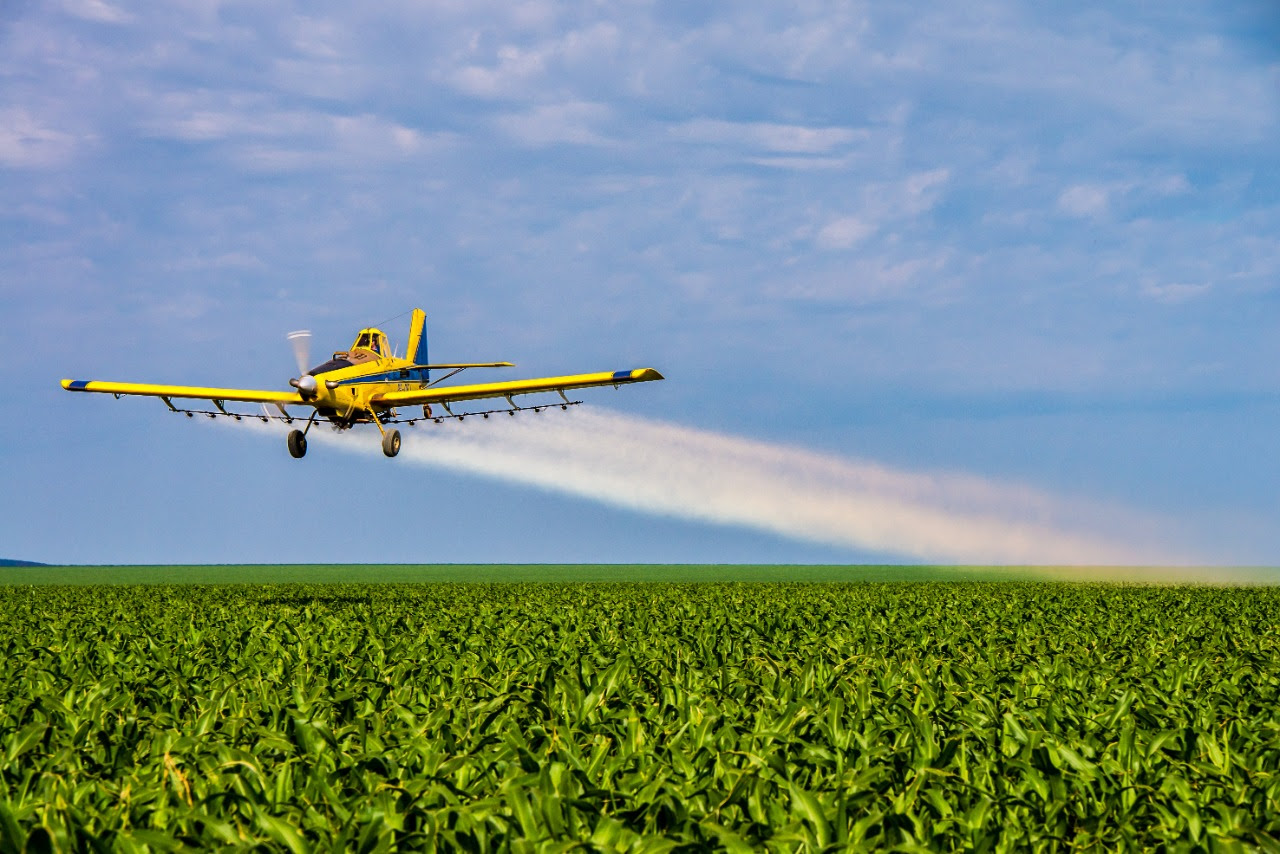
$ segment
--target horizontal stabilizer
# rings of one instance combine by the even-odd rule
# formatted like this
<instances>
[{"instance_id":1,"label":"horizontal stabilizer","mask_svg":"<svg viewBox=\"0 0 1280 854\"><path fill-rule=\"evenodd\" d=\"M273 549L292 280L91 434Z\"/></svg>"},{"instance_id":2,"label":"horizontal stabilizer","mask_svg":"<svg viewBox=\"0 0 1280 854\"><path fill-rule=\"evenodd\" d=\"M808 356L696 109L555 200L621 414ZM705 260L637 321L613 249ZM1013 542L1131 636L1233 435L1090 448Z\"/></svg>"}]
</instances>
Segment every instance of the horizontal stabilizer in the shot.
<instances>
[{"instance_id":1,"label":"horizontal stabilizer","mask_svg":"<svg viewBox=\"0 0 1280 854\"><path fill-rule=\"evenodd\" d=\"M489 363L455 363L433 364L425 364L413 365L411 369L455 369L478 368L513 367L515 363L507 362L491 362Z\"/></svg>"}]
</instances>

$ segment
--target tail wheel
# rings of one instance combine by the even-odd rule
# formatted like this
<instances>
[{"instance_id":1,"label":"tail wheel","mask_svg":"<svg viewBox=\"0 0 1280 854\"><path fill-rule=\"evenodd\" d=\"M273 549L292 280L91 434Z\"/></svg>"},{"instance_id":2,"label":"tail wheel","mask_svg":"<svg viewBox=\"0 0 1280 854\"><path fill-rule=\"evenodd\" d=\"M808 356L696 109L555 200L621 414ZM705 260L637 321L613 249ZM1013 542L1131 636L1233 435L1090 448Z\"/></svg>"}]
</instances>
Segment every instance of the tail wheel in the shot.
<instances>
[{"instance_id":1,"label":"tail wheel","mask_svg":"<svg viewBox=\"0 0 1280 854\"><path fill-rule=\"evenodd\" d=\"M288 446L291 456L295 458L301 458L305 456L307 448L307 441L303 432L295 429L288 434Z\"/></svg>"},{"instance_id":2,"label":"tail wheel","mask_svg":"<svg viewBox=\"0 0 1280 854\"><path fill-rule=\"evenodd\" d=\"M395 457L399 452L401 444L401 437L398 430L392 429L384 433L382 441L382 447L384 454L388 457Z\"/></svg>"}]
</instances>

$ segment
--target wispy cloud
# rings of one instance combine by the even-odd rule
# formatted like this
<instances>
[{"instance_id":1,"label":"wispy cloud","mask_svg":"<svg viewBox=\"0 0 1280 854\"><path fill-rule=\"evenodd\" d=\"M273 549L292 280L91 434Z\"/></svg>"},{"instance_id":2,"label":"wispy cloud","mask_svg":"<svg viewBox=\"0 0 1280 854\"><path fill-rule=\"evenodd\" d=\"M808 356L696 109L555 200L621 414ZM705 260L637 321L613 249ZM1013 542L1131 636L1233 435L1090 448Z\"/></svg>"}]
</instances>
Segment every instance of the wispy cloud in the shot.
<instances>
[{"instance_id":1,"label":"wispy cloud","mask_svg":"<svg viewBox=\"0 0 1280 854\"><path fill-rule=\"evenodd\" d=\"M611 114L610 108L602 104L583 102L567 102L563 103L541 105L528 110L499 116L495 121L496 126L520 144L539 147L560 144L587 145L603 145L610 142L603 129Z\"/></svg>"},{"instance_id":2,"label":"wispy cloud","mask_svg":"<svg viewBox=\"0 0 1280 854\"><path fill-rule=\"evenodd\" d=\"M366 164L404 159L449 145L455 137L448 133L427 133L372 114L348 115L299 110L281 111L254 99L235 98L221 108L210 109L183 98L165 101L155 116L145 121L148 134L195 143L225 143L229 158L255 169L295 169L331 166L342 159L349 163L353 157Z\"/></svg>"},{"instance_id":3,"label":"wispy cloud","mask_svg":"<svg viewBox=\"0 0 1280 854\"><path fill-rule=\"evenodd\" d=\"M1212 285L1208 283L1165 283L1147 282L1142 285L1141 292L1146 296L1158 302L1168 304L1176 304L1185 302L1208 293Z\"/></svg>"},{"instance_id":4,"label":"wispy cloud","mask_svg":"<svg viewBox=\"0 0 1280 854\"><path fill-rule=\"evenodd\" d=\"M86 20L107 23L123 23L130 20L130 16L116 6L102 0L63 0L62 7L69 13Z\"/></svg>"},{"instance_id":5,"label":"wispy cloud","mask_svg":"<svg viewBox=\"0 0 1280 854\"><path fill-rule=\"evenodd\" d=\"M874 226L864 222L856 217L846 216L834 219L822 226L815 237L814 241L820 248L834 250L848 250L876 231Z\"/></svg>"},{"instance_id":6,"label":"wispy cloud","mask_svg":"<svg viewBox=\"0 0 1280 854\"><path fill-rule=\"evenodd\" d=\"M729 145L780 153L799 154L824 154L866 137L866 131L841 127L818 127L768 122L735 122L707 119L699 119L676 126L670 131L675 138L701 143Z\"/></svg>"},{"instance_id":7,"label":"wispy cloud","mask_svg":"<svg viewBox=\"0 0 1280 854\"><path fill-rule=\"evenodd\" d=\"M22 108L0 109L0 165L23 169L47 169L63 165L75 154L77 139L73 134L54 128Z\"/></svg>"},{"instance_id":8,"label":"wispy cloud","mask_svg":"<svg viewBox=\"0 0 1280 854\"><path fill-rule=\"evenodd\" d=\"M1146 200L1162 200L1188 193L1191 187L1185 176L1180 174L1146 175L1135 174L1123 179L1103 182L1073 184L1062 191L1057 200L1057 209L1076 217L1098 219L1112 212L1116 203L1134 203Z\"/></svg>"},{"instance_id":9,"label":"wispy cloud","mask_svg":"<svg viewBox=\"0 0 1280 854\"><path fill-rule=\"evenodd\" d=\"M1106 188L1093 185L1075 185L1064 190L1058 199L1058 207L1065 212L1074 216L1083 217L1097 217L1107 212L1110 194Z\"/></svg>"}]
</instances>

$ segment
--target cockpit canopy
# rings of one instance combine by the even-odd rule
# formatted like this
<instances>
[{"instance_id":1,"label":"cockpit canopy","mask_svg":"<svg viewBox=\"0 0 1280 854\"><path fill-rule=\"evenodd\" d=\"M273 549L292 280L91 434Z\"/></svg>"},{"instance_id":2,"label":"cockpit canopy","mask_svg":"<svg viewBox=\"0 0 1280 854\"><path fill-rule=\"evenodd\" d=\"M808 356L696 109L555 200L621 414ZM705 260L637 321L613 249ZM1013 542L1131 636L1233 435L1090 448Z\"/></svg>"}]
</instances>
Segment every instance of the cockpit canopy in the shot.
<instances>
[{"instance_id":1,"label":"cockpit canopy","mask_svg":"<svg viewBox=\"0 0 1280 854\"><path fill-rule=\"evenodd\" d=\"M361 349L370 351L380 357L386 357L390 355L390 351L385 334L380 330L373 328L369 328L360 330L351 349L356 350Z\"/></svg>"},{"instance_id":2,"label":"cockpit canopy","mask_svg":"<svg viewBox=\"0 0 1280 854\"><path fill-rule=\"evenodd\" d=\"M382 331L375 328L366 328L358 333L350 351L334 353L332 359L312 369L307 373L314 376L348 367L375 359L386 358L392 355L386 336Z\"/></svg>"}]
</instances>

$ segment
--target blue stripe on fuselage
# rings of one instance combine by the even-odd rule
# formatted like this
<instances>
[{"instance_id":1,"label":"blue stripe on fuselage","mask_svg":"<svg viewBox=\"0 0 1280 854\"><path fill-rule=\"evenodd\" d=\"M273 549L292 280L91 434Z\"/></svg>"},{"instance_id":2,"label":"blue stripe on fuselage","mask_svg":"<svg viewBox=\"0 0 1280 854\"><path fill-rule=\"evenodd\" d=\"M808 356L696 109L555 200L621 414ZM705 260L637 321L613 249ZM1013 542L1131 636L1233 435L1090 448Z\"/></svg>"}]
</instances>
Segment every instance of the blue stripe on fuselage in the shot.
<instances>
[{"instance_id":1,"label":"blue stripe on fuselage","mask_svg":"<svg viewBox=\"0 0 1280 854\"><path fill-rule=\"evenodd\" d=\"M359 376L336 381L341 385L345 385L382 382L424 382L428 380L427 370L417 369L409 369L406 377L401 370L396 370L379 374Z\"/></svg>"}]
</instances>

